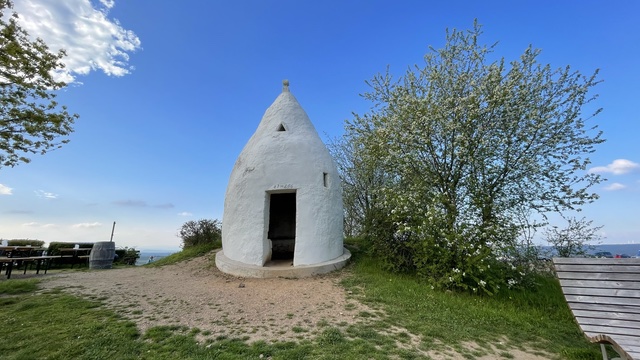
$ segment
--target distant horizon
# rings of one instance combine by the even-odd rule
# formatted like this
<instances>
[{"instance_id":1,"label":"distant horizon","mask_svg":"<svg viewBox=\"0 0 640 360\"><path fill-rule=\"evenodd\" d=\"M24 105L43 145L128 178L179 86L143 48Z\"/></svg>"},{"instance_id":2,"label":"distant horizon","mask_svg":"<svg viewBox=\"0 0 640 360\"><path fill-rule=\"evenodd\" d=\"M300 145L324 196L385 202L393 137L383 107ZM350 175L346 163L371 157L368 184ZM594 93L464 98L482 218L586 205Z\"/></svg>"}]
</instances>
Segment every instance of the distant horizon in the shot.
<instances>
[{"instance_id":1,"label":"distant horizon","mask_svg":"<svg viewBox=\"0 0 640 360\"><path fill-rule=\"evenodd\" d=\"M165 252L177 252L183 249L180 247L161 247L141 246L141 247L125 245L126 246L119 246L118 241L114 240L116 244L116 248L122 248L127 247L142 251L143 250L146 252L152 251ZM109 240L86 241L49 241L38 239L17 238L11 239L0 238L0 242L3 240L13 241L14 240L23 240L44 241L45 246L49 247L49 243L54 242L71 243L69 244L82 243L94 243L102 241L107 241ZM595 246L613 246L632 245L636 245L640 246L640 240L638 241L629 242L623 243L615 243L607 242L591 244L592 243L587 243L584 245ZM547 243L534 242L534 246L552 246L551 244Z\"/></svg>"}]
</instances>

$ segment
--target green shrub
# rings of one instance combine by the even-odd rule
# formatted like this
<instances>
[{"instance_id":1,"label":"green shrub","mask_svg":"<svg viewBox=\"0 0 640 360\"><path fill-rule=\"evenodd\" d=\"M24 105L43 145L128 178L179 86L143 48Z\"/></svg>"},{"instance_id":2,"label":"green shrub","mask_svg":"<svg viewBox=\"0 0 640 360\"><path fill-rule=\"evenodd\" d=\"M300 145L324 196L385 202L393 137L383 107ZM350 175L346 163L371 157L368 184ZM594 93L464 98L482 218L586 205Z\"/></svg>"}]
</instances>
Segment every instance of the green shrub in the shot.
<instances>
[{"instance_id":1,"label":"green shrub","mask_svg":"<svg viewBox=\"0 0 640 360\"><path fill-rule=\"evenodd\" d=\"M455 227L453 231L449 230L449 218L436 206L426 206L425 202L415 196L401 192L401 188L393 191L379 191L384 204L377 207L378 212L371 222L369 237L375 254L381 258L384 268L391 271L416 274L427 281L435 288L491 295L503 289L528 287L533 285L534 272L530 266L533 254L528 255L516 246L516 229L508 220L496 218L493 225L481 227L461 221Z\"/></svg>"},{"instance_id":2,"label":"green shrub","mask_svg":"<svg viewBox=\"0 0 640 360\"><path fill-rule=\"evenodd\" d=\"M133 248L126 247L115 250L116 257L114 260L114 264L135 265L136 261L140 258L140 251Z\"/></svg>"},{"instance_id":3,"label":"green shrub","mask_svg":"<svg viewBox=\"0 0 640 360\"><path fill-rule=\"evenodd\" d=\"M47 250L47 254L50 255L61 255L60 251L58 250L61 248L71 248L75 247L76 243L81 248L93 248L94 244L93 242L84 243L78 242L50 242L48 247Z\"/></svg>"},{"instance_id":4,"label":"green shrub","mask_svg":"<svg viewBox=\"0 0 640 360\"><path fill-rule=\"evenodd\" d=\"M211 244L221 240L221 223L219 220L201 219L197 221L192 220L184 223L179 231L178 236L183 240L182 248L184 249L205 244Z\"/></svg>"},{"instance_id":5,"label":"green shrub","mask_svg":"<svg viewBox=\"0 0 640 360\"><path fill-rule=\"evenodd\" d=\"M13 240L8 240L8 246L26 246L30 245L34 247L41 247L43 246L45 242L41 240L20 239L11 239Z\"/></svg>"},{"instance_id":6,"label":"green shrub","mask_svg":"<svg viewBox=\"0 0 640 360\"><path fill-rule=\"evenodd\" d=\"M197 257L205 255L213 250L221 247L221 243L219 240L214 242L202 244L185 248L182 251L171 254L168 256L163 257L156 261L147 264L144 266L156 267L173 264L183 261L191 259Z\"/></svg>"}]
</instances>

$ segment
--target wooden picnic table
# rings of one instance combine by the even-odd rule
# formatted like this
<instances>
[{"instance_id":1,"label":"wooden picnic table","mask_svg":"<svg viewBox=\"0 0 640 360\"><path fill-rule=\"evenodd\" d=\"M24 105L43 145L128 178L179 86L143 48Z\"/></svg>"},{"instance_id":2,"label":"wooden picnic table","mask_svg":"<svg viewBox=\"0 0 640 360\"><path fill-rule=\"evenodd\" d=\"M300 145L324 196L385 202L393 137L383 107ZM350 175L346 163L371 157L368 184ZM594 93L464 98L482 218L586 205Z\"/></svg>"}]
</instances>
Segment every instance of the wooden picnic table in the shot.
<instances>
[{"instance_id":1,"label":"wooden picnic table","mask_svg":"<svg viewBox=\"0 0 640 360\"><path fill-rule=\"evenodd\" d=\"M36 274L39 274L40 270L44 269L44 273L46 274L50 266L50 263L52 259L60 258L60 256L38 256L34 257L22 257L14 258L0 257L0 264L4 263L8 266L5 272L7 279L10 279L12 272L14 264L20 263L24 263L24 270L23 274L26 274L27 268L26 263L32 262L36 263ZM42 265L44 263L44 267Z\"/></svg>"},{"instance_id":2,"label":"wooden picnic table","mask_svg":"<svg viewBox=\"0 0 640 360\"><path fill-rule=\"evenodd\" d=\"M76 263L86 262L88 261L92 248L58 248L62 259L71 259L72 268Z\"/></svg>"},{"instance_id":3,"label":"wooden picnic table","mask_svg":"<svg viewBox=\"0 0 640 360\"><path fill-rule=\"evenodd\" d=\"M4 255L9 253L17 253L24 254L22 253L30 254L33 252L43 251L46 249L41 247L23 246L0 246L0 255Z\"/></svg>"},{"instance_id":4,"label":"wooden picnic table","mask_svg":"<svg viewBox=\"0 0 640 360\"><path fill-rule=\"evenodd\" d=\"M92 248L88 247L90 248L59 248L57 249L61 252L74 252L79 253L90 252Z\"/></svg>"}]
</instances>

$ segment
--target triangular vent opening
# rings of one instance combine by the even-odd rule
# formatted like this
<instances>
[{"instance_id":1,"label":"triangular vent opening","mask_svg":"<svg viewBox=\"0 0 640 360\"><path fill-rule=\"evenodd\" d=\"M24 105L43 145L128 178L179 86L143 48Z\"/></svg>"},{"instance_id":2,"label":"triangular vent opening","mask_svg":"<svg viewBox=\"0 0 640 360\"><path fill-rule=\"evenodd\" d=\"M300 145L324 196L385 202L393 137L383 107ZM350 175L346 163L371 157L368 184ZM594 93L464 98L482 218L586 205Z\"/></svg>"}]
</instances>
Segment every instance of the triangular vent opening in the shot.
<instances>
[{"instance_id":1,"label":"triangular vent opening","mask_svg":"<svg viewBox=\"0 0 640 360\"><path fill-rule=\"evenodd\" d=\"M277 131L287 131L282 123L281 123L278 128Z\"/></svg>"}]
</instances>

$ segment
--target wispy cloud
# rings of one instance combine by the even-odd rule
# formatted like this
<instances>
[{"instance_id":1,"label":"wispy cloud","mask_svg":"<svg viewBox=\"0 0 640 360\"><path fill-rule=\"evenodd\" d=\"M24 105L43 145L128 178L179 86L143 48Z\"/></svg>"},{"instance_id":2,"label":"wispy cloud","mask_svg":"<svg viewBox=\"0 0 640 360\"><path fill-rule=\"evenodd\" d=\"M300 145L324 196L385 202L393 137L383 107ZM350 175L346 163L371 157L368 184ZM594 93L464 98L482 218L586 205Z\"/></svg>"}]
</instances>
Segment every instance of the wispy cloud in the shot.
<instances>
[{"instance_id":1,"label":"wispy cloud","mask_svg":"<svg viewBox=\"0 0 640 360\"><path fill-rule=\"evenodd\" d=\"M128 74L134 68L129 65L129 53L141 48L140 40L133 31L123 28L118 20L109 18L109 11L115 4L115 0L100 0L100 4L88 0L57 0L53 1L33 0L14 1L14 11L19 14L19 23L34 38L38 37L43 39L49 46L52 51L66 50L67 56L62 60L67 66L57 74L60 79L68 83L74 82L77 75L85 75L94 70L100 70L111 76L122 76Z\"/></svg>"},{"instance_id":2,"label":"wispy cloud","mask_svg":"<svg viewBox=\"0 0 640 360\"><path fill-rule=\"evenodd\" d=\"M620 183L615 182L605 187L604 189L608 191L615 191L625 189L626 187L625 185Z\"/></svg>"},{"instance_id":3,"label":"wispy cloud","mask_svg":"<svg viewBox=\"0 0 640 360\"><path fill-rule=\"evenodd\" d=\"M611 173L615 175L620 175L628 173L639 168L640 168L640 164L634 162L626 159L615 159L612 163L605 166L600 166L589 169L589 173Z\"/></svg>"},{"instance_id":4,"label":"wispy cloud","mask_svg":"<svg viewBox=\"0 0 640 360\"><path fill-rule=\"evenodd\" d=\"M93 228L100 227L103 225L99 222L94 222L92 223L82 223L74 224L70 227L75 228Z\"/></svg>"},{"instance_id":5,"label":"wispy cloud","mask_svg":"<svg viewBox=\"0 0 640 360\"><path fill-rule=\"evenodd\" d=\"M49 228L56 228L60 227L56 224L50 223L45 224L41 224L37 222L30 222L22 224L22 226L26 227L30 227Z\"/></svg>"},{"instance_id":6,"label":"wispy cloud","mask_svg":"<svg viewBox=\"0 0 640 360\"><path fill-rule=\"evenodd\" d=\"M46 192L42 190L37 190L33 192L39 197L45 198L48 199L57 199L59 195L50 192Z\"/></svg>"},{"instance_id":7,"label":"wispy cloud","mask_svg":"<svg viewBox=\"0 0 640 360\"><path fill-rule=\"evenodd\" d=\"M0 195L12 195L12 191L13 189L9 187L2 184L0 184Z\"/></svg>"},{"instance_id":8,"label":"wispy cloud","mask_svg":"<svg viewBox=\"0 0 640 360\"><path fill-rule=\"evenodd\" d=\"M193 214L189 212L181 212L177 214L178 216L187 217L193 216Z\"/></svg>"},{"instance_id":9,"label":"wispy cloud","mask_svg":"<svg viewBox=\"0 0 640 360\"><path fill-rule=\"evenodd\" d=\"M113 0L100 0L100 1L105 7L109 9L113 7L115 5L115 1Z\"/></svg>"}]
</instances>

